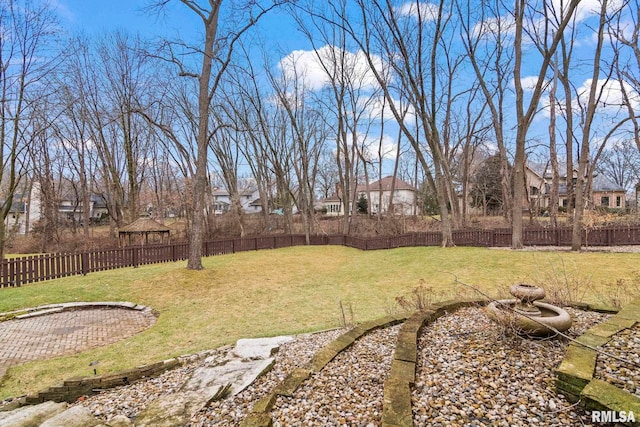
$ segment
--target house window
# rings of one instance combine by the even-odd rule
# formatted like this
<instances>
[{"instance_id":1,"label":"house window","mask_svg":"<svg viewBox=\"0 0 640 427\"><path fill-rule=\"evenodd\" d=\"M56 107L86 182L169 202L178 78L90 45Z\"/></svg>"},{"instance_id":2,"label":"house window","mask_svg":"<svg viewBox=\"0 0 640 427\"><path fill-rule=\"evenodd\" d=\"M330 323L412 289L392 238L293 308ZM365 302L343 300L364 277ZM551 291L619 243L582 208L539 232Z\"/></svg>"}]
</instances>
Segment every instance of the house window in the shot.
<instances>
[{"instance_id":1,"label":"house window","mask_svg":"<svg viewBox=\"0 0 640 427\"><path fill-rule=\"evenodd\" d=\"M537 187L531 186L530 187L530 195L534 196L539 194L539 189Z\"/></svg>"},{"instance_id":2,"label":"house window","mask_svg":"<svg viewBox=\"0 0 640 427\"><path fill-rule=\"evenodd\" d=\"M621 196L616 196L616 207L621 207Z\"/></svg>"},{"instance_id":3,"label":"house window","mask_svg":"<svg viewBox=\"0 0 640 427\"><path fill-rule=\"evenodd\" d=\"M602 196L601 199L601 206L609 207L609 197L607 196Z\"/></svg>"}]
</instances>

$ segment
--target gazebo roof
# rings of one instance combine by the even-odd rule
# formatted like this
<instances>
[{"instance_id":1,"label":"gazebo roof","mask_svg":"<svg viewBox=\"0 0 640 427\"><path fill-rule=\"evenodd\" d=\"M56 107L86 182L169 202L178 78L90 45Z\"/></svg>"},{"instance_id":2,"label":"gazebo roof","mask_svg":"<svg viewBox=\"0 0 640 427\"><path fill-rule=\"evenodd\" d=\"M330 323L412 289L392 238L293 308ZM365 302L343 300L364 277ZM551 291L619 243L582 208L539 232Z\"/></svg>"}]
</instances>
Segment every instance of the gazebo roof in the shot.
<instances>
[{"instance_id":1,"label":"gazebo roof","mask_svg":"<svg viewBox=\"0 0 640 427\"><path fill-rule=\"evenodd\" d=\"M171 229L161 224L150 218L139 218L133 222L123 227L119 231L119 233L139 234L152 233L170 233Z\"/></svg>"}]
</instances>

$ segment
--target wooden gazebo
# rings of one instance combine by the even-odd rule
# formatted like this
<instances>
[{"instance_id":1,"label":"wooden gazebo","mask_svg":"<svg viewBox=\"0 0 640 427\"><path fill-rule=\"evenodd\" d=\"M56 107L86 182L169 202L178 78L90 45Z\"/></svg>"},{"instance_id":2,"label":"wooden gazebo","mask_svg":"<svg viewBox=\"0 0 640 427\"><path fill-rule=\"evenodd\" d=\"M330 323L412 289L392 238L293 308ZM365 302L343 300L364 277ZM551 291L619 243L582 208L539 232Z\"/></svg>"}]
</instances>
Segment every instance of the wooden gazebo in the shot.
<instances>
[{"instance_id":1,"label":"wooden gazebo","mask_svg":"<svg viewBox=\"0 0 640 427\"><path fill-rule=\"evenodd\" d=\"M170 235L171 229L157 222L150 218L142 218L139 218L134 222L123 227L119 231L119 241L121 247L135 245L162 244L168 244L170 241Z\"/></svg>"}]
</instances>

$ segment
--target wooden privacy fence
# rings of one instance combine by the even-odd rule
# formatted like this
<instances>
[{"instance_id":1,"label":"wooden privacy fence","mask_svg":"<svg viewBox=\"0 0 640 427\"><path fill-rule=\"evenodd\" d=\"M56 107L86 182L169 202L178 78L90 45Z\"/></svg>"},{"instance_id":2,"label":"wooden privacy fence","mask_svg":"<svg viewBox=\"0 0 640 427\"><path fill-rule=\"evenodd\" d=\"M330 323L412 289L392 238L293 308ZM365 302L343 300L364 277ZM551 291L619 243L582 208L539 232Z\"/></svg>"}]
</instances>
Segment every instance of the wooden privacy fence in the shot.
<instances>
[{"instance_id":1,"label":"wooden privacy fence","mask_svg":"<svg viewBox=\"0 0 640 427\"><path fill-rule=\"evenodd\" d=\"M73 253L57 253L22 257L2 260L0 264L0 287L17 287L23 284L77 275L84 275L97 271L184 260L188 258L188 243L175 243L167 245L157 245L137 246ZM424 246L438 246L441 242L441 232L420 232L395 236L366 238L344 235L322 235L310 236L310 245L342 245L363 250L369 250ZM274 249L307 244L304 235L273 235L266 236L226 239L208 241L203 244L203 256L211 256L264 249ZM620 227L605 227L589 230L583 230L583 244L590 246L640 245L640 225ZM496 229L494 230L457 230L453 232L454 243L459 246L506 247L511 245L511 229ZM523 229L523 244L529 246L567 246L571 244L572 228L545 229Z\"/></svg>"}]
</instances>

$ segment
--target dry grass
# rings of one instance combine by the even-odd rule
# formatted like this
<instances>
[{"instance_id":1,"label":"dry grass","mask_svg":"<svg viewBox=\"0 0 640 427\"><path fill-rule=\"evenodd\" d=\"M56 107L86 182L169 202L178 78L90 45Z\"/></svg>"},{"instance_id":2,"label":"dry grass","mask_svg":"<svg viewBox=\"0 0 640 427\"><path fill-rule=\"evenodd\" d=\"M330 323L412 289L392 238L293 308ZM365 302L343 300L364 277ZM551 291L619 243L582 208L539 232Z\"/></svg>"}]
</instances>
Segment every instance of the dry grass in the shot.
<instances>
[{"instance_id":1,"label":"dry grass","mask_svg":"<svg viewBox=\"0 0 640 427\"><path fill-rule=\"evenodd\" d=\"M113 345L87 351L77 355L22 365L11 369L0 386L0 398L32 392L70 377L92 374L89 362L99 360L102 373L113 372L142 364L235 342L238 338L292 334L341 326L343 321L341 306L350 312L353 321L360 322L385 315L398 296L410 294L420 284L428 286L432 293L442 299L461 294L461 289L453 283L455 274L460 281L476 286L491 295L498 295L506 286L516 282L540 283L541 271L576 266L566 274L583 276L592 286L583 294L586 301L595 302L620 280L633 281L639 268L640 254L524 252L518 251L498 251L480 248L408 248L364 252L344 247L301 247L234 254L204 259L205 271L187 271L184 262L110 271L30 285L19 288L1 290L0 312L42 304L69 301L130 301L153 307L159 314L157 323L147 331Z\"/></svg>"}]
</instances>

